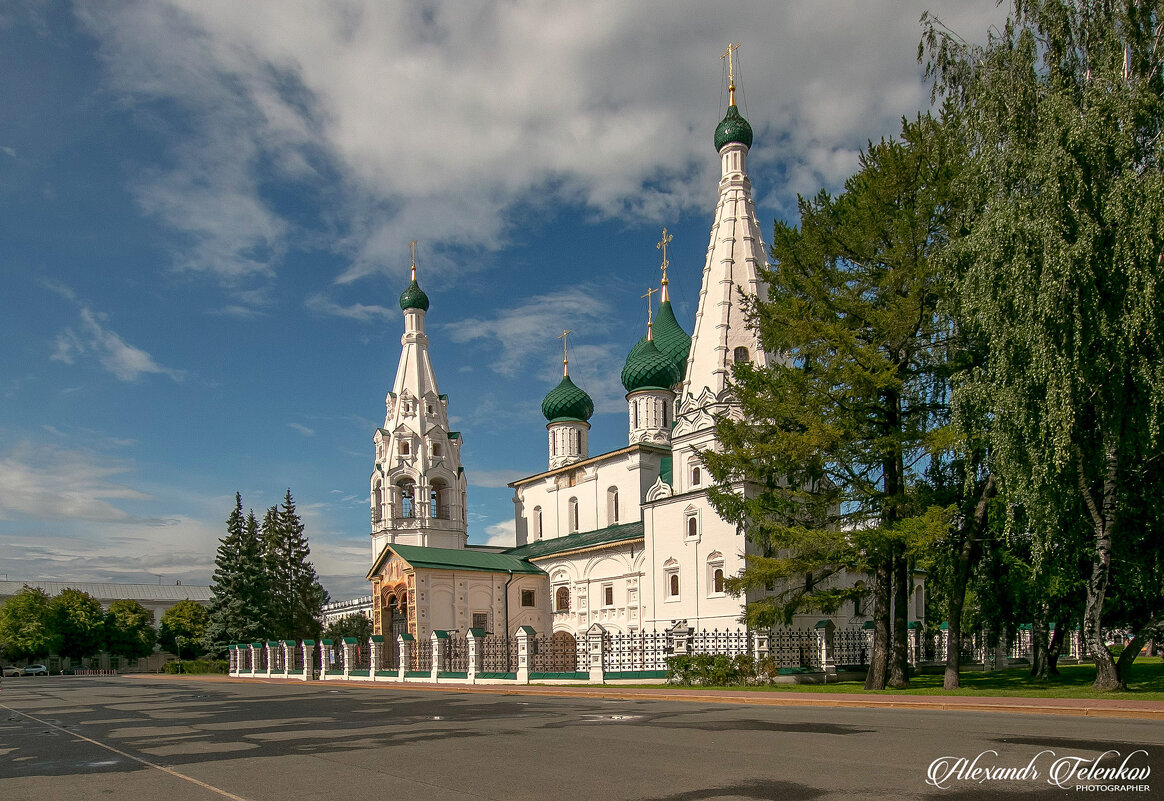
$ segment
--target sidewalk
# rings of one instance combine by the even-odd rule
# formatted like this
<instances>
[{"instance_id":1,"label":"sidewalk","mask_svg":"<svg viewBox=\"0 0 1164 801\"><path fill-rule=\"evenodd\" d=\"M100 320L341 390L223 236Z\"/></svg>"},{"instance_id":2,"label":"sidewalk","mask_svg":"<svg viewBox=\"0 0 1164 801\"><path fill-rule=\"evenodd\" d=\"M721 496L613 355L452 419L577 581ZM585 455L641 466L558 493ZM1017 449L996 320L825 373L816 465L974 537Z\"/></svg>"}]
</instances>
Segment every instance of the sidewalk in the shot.
<instances>
[{"instance_id":1,"label":"sidewalk","mask_svg":"<svg viewBox=\"0 0 1164 801\"><path fill-rule=\"evenodd\" d=\"M398 690L622 699L777 706L978 711L1026 714L1046 714L1113 718L1164 719L1164 701L1141 700L1120 698L1039 698L972 696L938 696L743 690L655 687L533 685L486 685L410 683L406 684L346 681L325 683L328 688L390 688ZM162 678L183 681L208 681L252 684L257 683L305 685L298 679L235 678L223 675L178 675L128 674L126 678Z\"/></svg>"}]
</instances>

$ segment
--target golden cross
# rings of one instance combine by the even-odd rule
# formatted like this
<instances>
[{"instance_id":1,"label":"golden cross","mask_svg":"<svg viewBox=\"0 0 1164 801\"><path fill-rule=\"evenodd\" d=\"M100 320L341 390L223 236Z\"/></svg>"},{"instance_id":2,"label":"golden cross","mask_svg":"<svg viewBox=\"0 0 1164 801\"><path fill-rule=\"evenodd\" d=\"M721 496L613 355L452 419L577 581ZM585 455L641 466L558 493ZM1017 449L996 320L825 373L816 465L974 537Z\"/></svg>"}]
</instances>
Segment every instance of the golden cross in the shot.
<instances>
[{"instance_id":1,"label":"golden cross","mask_svg":"<svg viewBox=\"0 0 1164 801\"><path fill-rule=\"evenodd\" d=\"M734 80L734 72L732 54L739 48L739 44L729 43L728 47L721 56L721 59L727 59L729 72L728 74L729 80L729 105L735 105L734 94L735 89Z\"/></svg>"},{"instance_id":2,"label":"golden cross","mask_svg":"<svg viewBox=\"0 0 1164 801\"><path fill-rule=\"evenodd\" d=\"M648 302L648 327L650 327L652 322L652 313L651 296L661 290L650 288L645 294L640 296L642 298L646 298Z\"/></svg>"},{"instance_id":3,"label":"golden cross","mask_svg":"<svg viewBox=\"0 0 1164 801\"><path fill-rule=\"evenodd\" d=\"M563 329L562 334L558 338L562 340L563 344L563 362L564 366L568 365L567 344L566 337L573 332L572 331Z\"/></svg>"},{"instance_id":4,"label":"golden cross","mask_svg":"<svg viewBox=\"0 0 1164 801\"><path fill-rule=\"evenodd\" d=\"M414 239L409 243L411 258L411 279L415 281L416 275L415 252L415 247L418 241Z\"/></svg>"},{"instance_id":5,"label":"golden cross","mask_svg":"<svg viewBox=\"0 0 1164 801\"><path fill-rule=\"evenodd\" d=\"M661 265L662 275L662 283L665 287L668 283L667 271L669 264L667 257L667 245L672 241L673 236L669 234L666 228L663 228L661 241L657 243L657 249L661 249L663 256Z\"/></svg>"}]
</instances>

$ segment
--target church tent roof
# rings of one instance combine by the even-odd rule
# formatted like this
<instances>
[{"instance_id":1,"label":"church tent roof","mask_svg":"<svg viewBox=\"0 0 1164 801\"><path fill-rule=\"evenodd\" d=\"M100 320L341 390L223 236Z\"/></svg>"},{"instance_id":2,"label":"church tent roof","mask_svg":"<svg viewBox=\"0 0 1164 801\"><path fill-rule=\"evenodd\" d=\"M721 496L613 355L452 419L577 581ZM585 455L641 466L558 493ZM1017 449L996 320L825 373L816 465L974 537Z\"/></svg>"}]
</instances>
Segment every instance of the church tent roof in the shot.
<instances>
[{"instance_id":1,"label":"church tent roof","mask_svg":"<svg viewBox=\"0 0 1164 801\"><path fill-rule=\"evenodd\" d=\"M592 531L569 534L565 536L541 540L509 550L506 555L527 560L541 558L562 553L644 538L644 525L642 521L631 523L614 525Z\"/></svg>"}]
</instances>

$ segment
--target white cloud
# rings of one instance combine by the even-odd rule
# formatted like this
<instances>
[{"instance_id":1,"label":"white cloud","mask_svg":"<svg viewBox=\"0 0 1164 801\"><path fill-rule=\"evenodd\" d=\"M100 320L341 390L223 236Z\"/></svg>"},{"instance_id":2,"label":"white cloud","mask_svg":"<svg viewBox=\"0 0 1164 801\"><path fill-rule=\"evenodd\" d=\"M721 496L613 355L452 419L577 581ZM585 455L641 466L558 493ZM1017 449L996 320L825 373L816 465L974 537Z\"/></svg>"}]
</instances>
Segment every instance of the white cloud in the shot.
<instances>
[{"instance_id":1,"label":"white cloud","mask_svg":"<svg viewBox=\"0 0 1164 801\"><path fill-rule=\"evenodd\" d=\"M560 352L561 344L555 337L564 329L581 330L595 327L611 314L609 305L597 297L598 293L578 287L528 299L511 308L499 310L494 316L487 318L466 318L445 327L448 337L454 342L463 343L481 339L495 341L501 348L500 357L490 365L494 371L507 376L512 376L527 368L529 359L556 351ZM585 352L579 349L574 351L575 357Z\"/></svg>"},{"instance_id":2,"label":"white cloud","mask_svg":"<svg viewBox=\"0 0 1164 801\"><path fill-rule=\"evenodd\" d=\"M763 146L753 155L756 166L774 167L772 195L791 208L793 193L839 182L855 165L856 152L868 139L896 132L901 118L929 102L915 58L920 13L931 7L957 31L979 38L1002 11L955 2L872 4L850 0L797 4L751 1L725 4L644 2L538 3L441 2L412 4L202 0L108 3L82 2L80 16L100 44L107 83L125 103L178 108L181 121L170 121L168 159L140 172L132 187L142 208L185 237L174 249L176 266L212 272L228 281L270 273L302 230L278 209L272 188L311 194L327 206L325 217L305 224L351 260L340 281L406 265L406 242L415 237L447 247L498 248L550 204L573 201L597 217L637 216L664 222L702 202L712 173L711 132L723 108L719 55L727 41L744 37L740 68L741 100ZM378 311L352 306L356 319ZM441 271L458 264L435 255Z\"/></svg>"},{"instance_id":3,"label":"white cloud","mask_svg":"<svg viewBox=\"0 0 1164 801\"><path fill-rule=\"evenodd\" d=\"M288 426L305 436L314 436L316 432L312 429L304 425L292 422L294 423L288 423Z\"/></svg>"},{"instance_id":4,"label":"white cloud","mask_svg":"<svg viewBox=\"0 0 1164 801\"><path fill-rule=\"evenodd\" d=\"M105 326L105 315L94 312L88 307L82 306L79 313L80 321L80 332L68 328L59 334L55 341L55 350L49 358L72 366L79 356L93 355L102 366L121 381L130 382L136 381L144 374L163 374L176 381L182 381L185 372L159 365L148 352L128 343L116 333Z\"/></svg>"},{"instance_id":5,"label":"white cloud","mask_svg":"<svg viewBox=\"0 0 1164 801\"><path fill-rule=\"evenodd\" d=\"M485 540L479 544L501 547L516 547L516 524L515 520L510 519L486 526L484 530Z\"/></svg>"},{"instance_id":6,"label":"white cloud","mask_svg":"<svg viewBox=\"0 0 1164 801\"><path fill-rule=\"evenodd\" d=\"M309 296L306 300L305 305L308 310L324 316L334 316L356 320L362 322L368 322L380 320L395 320L399 318L401 312L382 306L356 303L349 306L343 306L333 301L322 294L317 293Z\"/></svg>"},{"instance_id":7,"label":"white cloud","mask_svg":"<svg viewBox=\"0 0 1164 801\"><path fill-rule=\"evenodd\" d=\"M132 471L132 464L76 449L21 441L0 456L0 519L30 519L44 521L67 520L161 526L172 525L172 519L133 516L116 502L149 500L151 496L122 483L118 478Z\"/></svg>"}]
</instances>

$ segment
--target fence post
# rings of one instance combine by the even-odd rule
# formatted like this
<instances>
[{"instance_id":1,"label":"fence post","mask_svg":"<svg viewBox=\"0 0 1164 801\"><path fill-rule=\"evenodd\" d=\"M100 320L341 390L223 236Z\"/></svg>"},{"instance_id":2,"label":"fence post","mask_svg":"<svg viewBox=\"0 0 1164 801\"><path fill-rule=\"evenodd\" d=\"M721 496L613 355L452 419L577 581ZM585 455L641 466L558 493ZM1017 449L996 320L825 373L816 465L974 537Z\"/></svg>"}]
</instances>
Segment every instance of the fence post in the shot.
<instances>
[{"instance_id":1,"label":"fence post","mask_svg":"<svg viewBox=\"0 0 1164 801\"><path fill-rule=\"evenodd\" d=\"M825 673L825 682L830 674L836 676L836 667L834 657L834 647L835 623L830 619L817 621L814 627L818 648L818 654L821 667L821 671Z\"/></svg>"},{"instance_id":2,"label":"fence post","mask_svg":"<svg viewBox=\"0 0 1164 801\"><path fill-rule=\"evenodd\" d=\"M449 637L449 633L444 630L433 630L430 636L431 654L431 665L430 672L431 680L435 683L440 675L445 669L445 657L447 649L446 647Z\"/></svg>"},{"instance_id":3,"label":"fence post","mask_svg":"<svg viewBox=\"0 0 1164 801\"><path fill-rule=\"evenodd\" d=\"M516 673L516 682L529 684L531 642L536 636L535 630L529 626L520 626L516 633L518 648L518 661Z\"/></svg>"},{"instance_id":4,"label":"fence post","mask_svg":"<svg viewBox=\"0 0 1164 801\"><path fill-rule=\"evenodd\" d=\"M336 672L334 671L329 671L333 657L333 641L330 639L322 639L320 643L321 648L320 652L321 656L320 676L321 680L326 679L329 672Z\"/></svg>"},{"instance_id":5,"label":"fence post","mask_svg":"<svg viewBox=\"0 0 1164 801\"><path fill-rule=\"evenodd\" d=\"M483 654L484 648L483 644L486 633L484 629L478 628L470 628L467 633L468 657L468 682L471 684L475 683L477 674L483 671Z\"/></svg>"},{"instance_id":6,"label":"fence post","mask_svg":"<svg viewBox=\"0 0 1164 801\"><path fill-rule=\"evenodd\" d=\"M303 681L308 681L314 679L314 669L313 660L315 641L306 639L302 641L301 647L303 663L302 678Z\"/></svg>"},{"instance_id":7,"label":"fence post","mask_svg":"<svg viewBox=\"0 0 1164 801\"><path fill-rule=\"evenodd\" d=\"M282 642L283 650L283 674L284 678L289 678L293 669L294 655L294 651L297 644L294 640L286 640Z\"/></svg>"},{"instance_id":8,"label":"fence post","mask_svg":"<svg viewBox=\"0 0 1164 801\"><path fill-rule=\"evenodd\" d=\"M259 658L260 653L264 647L262 642L251 643L250 651L251 649L251 670L252 676L258 675Z\"/></svg>"},{"instance_id":9,"label":"fence post","mask_svg":"<svg viewBox=\"0 0 1164 801\"><path fill-rule=\"evenodd\" d=\"M411 667L411 656L409 644L414 641L414 637L410 634L406 633L398 634L399 663L398 672L398 679L403 682L407 673Z\"/></svg>"},{"instance_id":10,"label":"fence post","mask_svg":"<svg viewBox=\"0 0 1164 801\"><path fill-rule=\"evenodd\" d=\"M692 637L693 631L691 627L687 625L687 620L679 620L671 628L666 630L668 647L673 655L690 655L692 651Z\"/></svg>"},{"instance_id":11,"label":"fence post","mask_svg":"<svg viewBox=\"0 0 1164 801\"><path fill-rule=\"evenodd\" d=\"M369 678L374 681L383 661L383 649L384 637L381 635L372 635L369 640Z\"/></svg>"},{"instance_id":12,"label":"fence post","mask_svg":"<svg viewBox=\"0 0 1164 801\"><path fill-rule=\"evenodd\" d=\"M236 663L236 653L234 644L230 644L228 647L228 675L232 676L236 675L235 669Z\"/></svg>"},{"instance_id":13,"label":"fence post","mask_svg":"<svg viewBox=\"0 0 1164 801\"><path fill-rule=\"evenodd\" d=\"M908 654L908 661L910 665L916 666L920 660L918 656L919 646L920 641L919 634L919 629L920 623L917 621L912 621L907 624Z\"/></svg>"},{"instance_id":14,"label":"fence post","mask_svg":"<svg viewBox=\"0 0 1164 801\"><path fill-rule=\"evenodd\" d=\"M348 679L352 668L356 660L356 650L357 640L353 637L344 637L342 654L343 656L343 675L344 679Z\"/></svg>"},{"instance_id":15,"label":"fence post","mask_svg":"<svg viewBox=\"0 0 1164 801\"><path fill-rule=\"evenodd\" d=\"M604 684L604 652L606 629L598 623L594 623L586 632L589 660L588 670L589 674L589 683Z\"/></svg>"}]
</instances>

